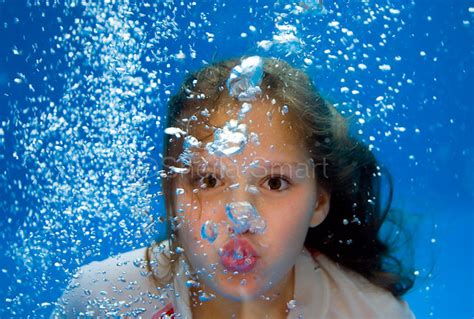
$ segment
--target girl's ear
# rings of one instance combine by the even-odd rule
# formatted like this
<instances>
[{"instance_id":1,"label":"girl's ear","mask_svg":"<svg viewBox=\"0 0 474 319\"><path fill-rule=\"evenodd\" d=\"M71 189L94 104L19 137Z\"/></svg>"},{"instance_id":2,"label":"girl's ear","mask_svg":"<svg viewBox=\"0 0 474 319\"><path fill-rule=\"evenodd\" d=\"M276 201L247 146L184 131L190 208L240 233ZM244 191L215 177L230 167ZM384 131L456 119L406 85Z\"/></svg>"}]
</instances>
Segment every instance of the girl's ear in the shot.
<instances>
[{"instance_id":1,"label":"girl's ear","mask_svg":"<svg viewBox=\"0 0 474 319\"><path fill-rule=\"evenodd\" d=\"M318 197L312 218L310 222L310 226L311 228L315 227L319 225L324 221L328 214L330 207L330 202L331 194L323 188L319 187L318 193Z\"/></svg>"}]
</instances>

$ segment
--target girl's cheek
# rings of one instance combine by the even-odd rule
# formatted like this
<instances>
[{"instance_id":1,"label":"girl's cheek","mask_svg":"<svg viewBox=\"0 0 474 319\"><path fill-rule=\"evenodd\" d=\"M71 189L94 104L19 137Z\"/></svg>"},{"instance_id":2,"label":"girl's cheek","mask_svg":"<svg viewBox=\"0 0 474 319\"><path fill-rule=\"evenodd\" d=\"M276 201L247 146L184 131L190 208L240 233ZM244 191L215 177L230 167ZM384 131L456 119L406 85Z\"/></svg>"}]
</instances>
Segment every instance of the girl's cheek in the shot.
<instances>
[{"instance_id":1,"label":"girl's cheek","mask_svg":"<svg viewBox=\"0 0 474 319\"><path fill-rule=\"evenodd\" d=\"M214 224L217 226L220 222L220 216L223 216L222 211L223 209L216 205L207 201L203 201L202 199L195 195L193 200L182 201L184 205L187 209L185 211L186 229L194 240L202 240L201 234L205 225Z\"/></svg>"},{"instance_id":2,"label":"girl's cheek","mask_svg":"<svg viewBox=\"0 0 474 319\"><path fill-rule=\"evenodd\" d=\"M269 200L262 204L262 212L263 218L266 218L269 225L274 225L273 227L280 229L285 228L291 225L303 224L307 223L312 213L311 198L308 194L300 193L295 196L290 196Z\"/></svg>"}]
</instances>

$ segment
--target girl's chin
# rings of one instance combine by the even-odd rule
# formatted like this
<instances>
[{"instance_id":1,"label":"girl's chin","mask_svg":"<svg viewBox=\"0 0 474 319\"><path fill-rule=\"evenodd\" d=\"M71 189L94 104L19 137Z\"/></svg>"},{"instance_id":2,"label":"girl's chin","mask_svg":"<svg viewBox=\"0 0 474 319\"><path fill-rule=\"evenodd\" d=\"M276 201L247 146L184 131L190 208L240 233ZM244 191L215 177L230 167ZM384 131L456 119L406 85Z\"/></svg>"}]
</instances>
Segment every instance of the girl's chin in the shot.
<instances>
[{"instance_id":1,"label":"girl's chin","mask_svg":"<svg viewBox=\"0 0 474 319\"><path fill-rule=\"evenodd\" d=\"M246 273L248 274L229 275L231 274L222 274L214 279L213 285L216 291L221 295L229 299L242 301L255 299L261 295L265 290L268 285L263 278L258 277L256 274Z\"/></svg>"},{"instance_id":2,"label":"girl's chin","mask_svg":"<svg viewBox=\"0 0 474 319\"><path fill-rule=\"evenodd\" d=\"M236 301L249 301L254 300L263 294L262 288L260 287L239 286L229 287L225 287L219 286L218 291L219 295L231 300Z\"/></svg>"}]
</instances>

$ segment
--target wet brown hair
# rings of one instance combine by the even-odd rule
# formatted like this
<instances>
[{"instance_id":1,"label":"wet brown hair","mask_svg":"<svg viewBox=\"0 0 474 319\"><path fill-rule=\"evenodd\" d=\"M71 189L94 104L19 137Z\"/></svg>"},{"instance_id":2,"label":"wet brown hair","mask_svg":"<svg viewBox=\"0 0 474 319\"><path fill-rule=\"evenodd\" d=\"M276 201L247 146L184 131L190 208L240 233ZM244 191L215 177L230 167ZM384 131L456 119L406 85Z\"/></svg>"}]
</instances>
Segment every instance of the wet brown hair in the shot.
<instances>
[{"instance_id":1,"label":"wet brown hair","mask_svg":"<svg viewBox=\"0 0 474 319\"><path fill-rule=\"evenodd\" d=\"M344 266L360 274L374 284L387 290L397 297L401 296L413 286L414 280L412 274L393 253L392 245L381 238L381 227L390 211L392 196L392 183L389 173L379 165L375 157L365 144L352 137L349 133L347 120L342 117L335 107L324 99L304 72L292 67L284 61L273 58L264 58L264 75L261 83L262 95L275 99L279 105L287 105L305 141L307 149L315 163L325 162L324 170L316 166L317 183L331 193L330 208L327 218L318 226L309 229L304 245L309 251L319 251L340 265ZM212 109L220 99L230 97L225 83L233 67L240 63L240 58L210 65L188 76L177 94L170 100L167 122L167 126L180 126L180 121L186 112L207 108ZM175 209L173 205L175 192L172 178L164 178L162 182L169 222L173 218ZM164 157L176 155L176 139L165 136ZM383 175L388 177L388 194L385 207L382 207L382 187ZM176 237L171 227L167 227L171 246L174 247ZM171 259L174 260L174 249L171 249ZM150 253L147 251L147 261L150 262Z\"/></svg>"}]
</instances>

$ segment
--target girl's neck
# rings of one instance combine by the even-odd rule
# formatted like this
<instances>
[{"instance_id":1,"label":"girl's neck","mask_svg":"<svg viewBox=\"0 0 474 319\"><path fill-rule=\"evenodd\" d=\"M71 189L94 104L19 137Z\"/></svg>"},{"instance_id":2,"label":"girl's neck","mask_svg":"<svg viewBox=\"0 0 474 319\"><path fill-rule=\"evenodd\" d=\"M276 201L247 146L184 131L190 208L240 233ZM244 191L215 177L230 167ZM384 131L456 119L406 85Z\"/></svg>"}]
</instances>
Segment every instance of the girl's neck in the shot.
<instances>
[{"instance_id":1,"label":"girl's neck","mask_svg":"<svg viewBox=\"0 0 474 319\"><path fill-rule=\"evenodd\" d=\"M256 318L287 318L288 311L287 308L287 303L294 298L294 286L295 276L293 267L285 277L276 285L272 287L269 291L265 292L264 296L269 298L256 297L255 299L248 301L234 301L215 294L216 298L202 303L198 301L196 291L192 291L191 304L196 306L192 306L191 311L194 318L243 318L247 319ZM200 290L208 291L204 285Z\"/></svg>"}]
</instances>

